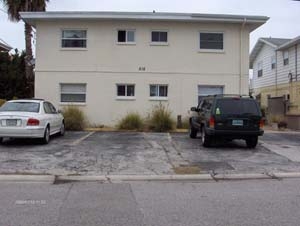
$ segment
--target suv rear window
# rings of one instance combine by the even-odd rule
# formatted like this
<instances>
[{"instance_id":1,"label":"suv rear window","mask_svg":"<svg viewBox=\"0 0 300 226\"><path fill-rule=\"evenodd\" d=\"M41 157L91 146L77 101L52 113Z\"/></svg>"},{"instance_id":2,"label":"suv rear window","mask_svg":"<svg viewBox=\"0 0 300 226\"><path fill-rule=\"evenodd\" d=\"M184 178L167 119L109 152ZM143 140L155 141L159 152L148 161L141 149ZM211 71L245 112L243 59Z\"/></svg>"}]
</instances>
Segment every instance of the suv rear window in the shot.
<instances>
[{"instance_id":1,"label":"suv rear window","mask_svg":"<svg viewBox=\"0 0 300 226\"><path fill-rule=\"evenodd\" d=\"M259 111L256 103L254 100L240 99L221 99L216 101L216 114L236 114L244 114L255 115L259 115Z\"/></svg>"},{"instance_id":2,"label":"suv rear window","mask_svg":"<svg viewBox=\"0 0 300 226\"><path fill-rule=\"evenodd\" d=\"M0 113L1 111L8 112L13 112L11 111L18 112L29 112L38 113L40 108L40 104L39 103L29 102L6 102L0 109Z\"/></svg>"}]
</instances>

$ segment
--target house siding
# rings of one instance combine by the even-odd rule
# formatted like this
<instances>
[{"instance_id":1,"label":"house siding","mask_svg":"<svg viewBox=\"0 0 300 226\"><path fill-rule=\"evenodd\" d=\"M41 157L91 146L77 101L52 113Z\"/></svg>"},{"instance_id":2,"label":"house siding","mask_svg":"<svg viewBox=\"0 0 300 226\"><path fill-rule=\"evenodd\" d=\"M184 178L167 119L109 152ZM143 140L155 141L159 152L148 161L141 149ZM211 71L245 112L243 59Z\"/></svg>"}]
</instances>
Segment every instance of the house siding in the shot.
<instances>
[{"instance_id":1,"label":"house siding","mask_svg":"<svg viewBox=\"0 0 300 226\"><path fill-rule=\"evenodd\" d=\"M294 74L295 72L295 49L293 48L288 48L290 49L285 50L289 52L289 64L287 65L283 65L283 55L284 51L278 51L277 56L278 67L277 68L277 80L278 84L284 84L289 82L289 78L288 75L290 72Z\"/></svg>"},{"instance_id":2,"label":"house siding","mask_svg":"<svg viewBox=\"0 0 300 226\"><path fill-rule=\"evenodd\" d=\"M66 105L60 103L59 83L87 83L87 89L86 103L78 106L85 112L91 124L97 124L114 125L126 113L136 111L144 115L150 112L152 106L160 102L149 99L149 84L168 84L168 100L162 102L168 105L174 116L179 115L186 116L190 107L197 104L198 85L224 86L224 93L237 93L248 94L249 42L249 29L246 25L243 31L241 25L217 23L185 23L165 22L101 21L76 21L37 22L37 33L35 97L48 99L61 109ZM61 28L87 29L87 50L65 50L60 47ZM199 51L199 31L224 32L224 51L217 53ZM135 100L117 100L116 95L116 83L126 83L135 84ZM117 29L135 29L136 45L117 45ZM151 30L168 30L168 45L162 46L156 46L150 45ZM146 71L138 71L141 66Z\"/></svg>"},{"instance_id":3,"label":"house siding","mask_svg":"<svg viewBox=\"0 0 300 226\"><path fill-rule=\"evenodd\" d=\"M265 44L257 56L253 63L253 80L254 88L253 92L255 96L260 96L260 100L261 106L266 107L268 106L268 96L272 97L276 97L286 95L287 101L287 113L292 114L300 114L300 104L299 100L300 90L300 83L296 81L296 70L299 75L299 68L300 64L299 57L300 51L299 47L295 45L285 50L289 52L289 65L284 65L283 63L284 59L283 55L285 51L276 51L277 58L276 56L277 65L276 63L277 71L277 79L276 76L276 70L271 70L271 58L272 54L275 54L275 48ZM262 77L257 78L257 63L262 60L264 61L263 66L264 73ZM290 72L293 76L293 82L291 82L289 76ZM297 52L297 63L296 60L296 50ZM296 63L298 68L296 69Z\"/></svg>"},{"instance_id":4,"label":"house siding","mask_svg":"<svg viewBox=\"0 0 300 226\"><path fill-rule=\"evenodd\" d=\"M253 66L253 88L255 89L268 86L275 85L276 81L275 77L276 69L271 69L271 57L276 55L275 54L275 48L265 44L262 48L261 50L254 61ZM260 77L258 77L258 63L261 62L262 60L263 66L262 65L263 71L263 75Z\"/></svg>"}]
</instances>

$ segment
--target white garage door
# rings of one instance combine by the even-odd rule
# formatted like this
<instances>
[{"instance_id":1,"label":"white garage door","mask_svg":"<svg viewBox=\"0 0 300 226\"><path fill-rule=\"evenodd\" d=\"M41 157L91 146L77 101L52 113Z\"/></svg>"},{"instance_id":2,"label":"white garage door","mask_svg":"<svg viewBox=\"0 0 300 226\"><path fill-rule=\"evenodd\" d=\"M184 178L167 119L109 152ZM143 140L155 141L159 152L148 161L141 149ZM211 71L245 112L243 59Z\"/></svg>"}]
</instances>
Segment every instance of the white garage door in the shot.
<instances>
[{"instance_id":1,"label":"white garage door","mask_svg":"<svg viewBox=\"0 0 300 226\"><path fill-rule=\"evenodd\" d=\"M203 96L211 95L222 94L223 94L223 86L206 86L198 85L198 102L200 102Z\"/></svg>"}]
</instances>

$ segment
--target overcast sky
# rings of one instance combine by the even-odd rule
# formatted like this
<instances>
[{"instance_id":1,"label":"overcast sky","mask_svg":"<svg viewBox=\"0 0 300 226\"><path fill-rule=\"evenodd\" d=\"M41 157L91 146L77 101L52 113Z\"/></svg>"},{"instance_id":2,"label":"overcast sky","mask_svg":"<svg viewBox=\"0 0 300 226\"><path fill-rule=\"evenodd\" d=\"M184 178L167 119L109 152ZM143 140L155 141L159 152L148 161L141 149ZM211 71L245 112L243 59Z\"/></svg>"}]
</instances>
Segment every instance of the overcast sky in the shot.
<instances>
[{"instance_id":1,"label":"overcast sky","mask_svg":"<svg viewBox=\"0 0 300 226\"><path fill-rule=\"evenodd\" d=\"M291 0L51 0L47 7L47 11L141 11L152 12L153 9L157 12L176 12L199 13L241 14L246 15L261 15L271 17L267 23L251 33L250 46L253 47L259 37L293 38L300 35L300 2L296 2ZM7 15L2 11L3 7L0 3L0 38L4 40L14 48L24 49L24 27L23 22L13 23L8 20Z\"/></svg>"}]
</instances>

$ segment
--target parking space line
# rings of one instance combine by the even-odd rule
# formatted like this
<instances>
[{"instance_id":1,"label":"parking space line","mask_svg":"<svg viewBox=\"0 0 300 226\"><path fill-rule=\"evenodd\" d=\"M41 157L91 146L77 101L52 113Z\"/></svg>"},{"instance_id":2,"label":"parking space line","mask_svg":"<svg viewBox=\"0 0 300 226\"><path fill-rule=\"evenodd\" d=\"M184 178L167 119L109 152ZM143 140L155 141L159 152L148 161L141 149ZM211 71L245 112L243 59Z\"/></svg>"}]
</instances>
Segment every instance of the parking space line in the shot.
<instances>
[{"instance_id":1,"label":"parking space line","mask_svg":"<svg viewBox=\"0 0 300 226\"><path fill-rule=\"evenodd\" d=\"M74 141L70 144L68 145L72 146L75 146L79 144L86 139L95 133L96 132L91 132L86 135Z\"/></svg>"}]
</instances>

